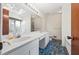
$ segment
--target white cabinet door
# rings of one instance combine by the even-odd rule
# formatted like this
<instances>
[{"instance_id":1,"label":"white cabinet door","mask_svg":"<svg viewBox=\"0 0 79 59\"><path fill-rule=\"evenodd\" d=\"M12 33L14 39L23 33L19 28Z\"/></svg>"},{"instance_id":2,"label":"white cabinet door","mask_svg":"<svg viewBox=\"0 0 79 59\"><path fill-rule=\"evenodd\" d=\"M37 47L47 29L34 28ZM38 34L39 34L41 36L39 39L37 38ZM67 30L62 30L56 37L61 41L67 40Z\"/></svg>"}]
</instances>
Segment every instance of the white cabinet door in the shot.
<instances>
[{"instance_id":1,"label":"white cabinet door","mask_svg":"<svg viewBox=\"0 0 79 59\"><path fill-rule=\"evenodd\" d=\"M29 50L28 45L24 45L24 46L19 47L11 51L6 53L6 54L11 55L29 55Z\"/></svg>"},{"instance_id":2,"label":"white cabinet door","mask_svg":"<svg viewBox=\"0 0 79 59\"><path fill-rule=\"evenodd\" d=\"M35 40L31 42L30 43L29 45L30 53L28 54L33 55L38 55L39 53L39 40L37 39Z\"/></svg>"},{"instance_id":3,"label":"white cabinet door","mask_svg":"<svg viewBox=\"0 0 79 59\"><path fill-rule=\"evenodd\" d=\"M39 55L39 49L35 47L36 48L32 48L30 51L30 55Z\"/></svg>"}]
</instances>

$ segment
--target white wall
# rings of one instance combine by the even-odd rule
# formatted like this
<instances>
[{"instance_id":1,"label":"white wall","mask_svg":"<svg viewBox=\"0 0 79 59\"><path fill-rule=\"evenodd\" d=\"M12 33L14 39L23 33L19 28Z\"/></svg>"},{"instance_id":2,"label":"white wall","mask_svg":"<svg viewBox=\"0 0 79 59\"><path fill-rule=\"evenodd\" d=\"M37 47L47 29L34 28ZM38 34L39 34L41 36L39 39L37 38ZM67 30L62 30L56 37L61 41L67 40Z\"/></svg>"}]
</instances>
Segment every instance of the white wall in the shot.
<instances>
[{"instance_id":1,"label":"white wall","mask_svg":"<svg viewBox=\"0 0 79 59\"><path fill-rule=\"evenodd\" d=\"M1 39L1 3L0 5L0 41Z\"/></svg>"},{"instance_id":2,"label":"white wall","mask_svg":"<svg viewBox=\"0 0 79 59\"><path fill-rule=\"evenodd\" d=\"M56 14L49 14L44 16L46 17L37 17L33 18L34 22L35 27L34 25L35 29L35 30L39 31L50 32L48 33L52 36L57 36L57 39L61 39L61 23L62 15L58 13L54 13Z\"/></svg>"},{"instance_id":3,"label":"white wall","mask_svg":"<svg viewBox=\"0 0 79 59\"><path fill-rule=\"evenodd\" d=\"M71 4L70 3L68 4L64 4L62 8L62 44L64 47L65 45L68 50L69 54L71 54L71 40L69 40L68 41L67 36L71 36Z\"/></svg>"},{"instance_id":4,"label":"white wall","mask_svg":"<svg viewBox=\"0 0 79 59\"><path fill-rule=\"evenodd\" d=\"M51 14L46 16L46 28L47 32L48 32L53 36L57 36L57 39L61 39L61 21L62 15L58 13L54 14Z\"/></svg>"},{"instance_id":5,"label":"white wall","mask_svg":"<svg viewBox=\"0 0 79 59\"><path fill-rule=\"evenodd\" d=\"M0 5L0 34L1 32L1 3Z\"/></svg>"},{"instance_id":6,"label":"white wall","mask_svg":"<svg viewBox=\"0 0 79 59\"><path fill-rule=\"evenodd\" d=\"M46 27L47 28L46 24L47 20L46 22L46 17L44 17L46 16L42 17L42 31L46 31L45 32L47 31Z\"/></svg>"}]
</instances>

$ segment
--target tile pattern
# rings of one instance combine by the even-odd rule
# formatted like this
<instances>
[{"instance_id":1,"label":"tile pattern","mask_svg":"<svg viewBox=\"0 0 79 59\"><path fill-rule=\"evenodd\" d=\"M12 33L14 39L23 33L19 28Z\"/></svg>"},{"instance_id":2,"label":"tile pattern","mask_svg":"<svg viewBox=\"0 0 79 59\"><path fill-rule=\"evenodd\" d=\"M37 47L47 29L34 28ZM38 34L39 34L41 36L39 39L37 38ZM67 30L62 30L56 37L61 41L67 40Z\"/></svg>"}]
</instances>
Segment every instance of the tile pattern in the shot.
<instances>
[{"instance_id":1,"label":"tile pattern","mask_svg":"<svg viewBox=\"0 0 79 59\"><path fill-rule=\"evenodd\" d=\"M60 40L56 40L54 39L48 43L47 47L43 48L45 49L39 48L39 55L68 55L68 51L67 51L66 47L61 46L61 41Z\"/></svg>"}]
</instances>

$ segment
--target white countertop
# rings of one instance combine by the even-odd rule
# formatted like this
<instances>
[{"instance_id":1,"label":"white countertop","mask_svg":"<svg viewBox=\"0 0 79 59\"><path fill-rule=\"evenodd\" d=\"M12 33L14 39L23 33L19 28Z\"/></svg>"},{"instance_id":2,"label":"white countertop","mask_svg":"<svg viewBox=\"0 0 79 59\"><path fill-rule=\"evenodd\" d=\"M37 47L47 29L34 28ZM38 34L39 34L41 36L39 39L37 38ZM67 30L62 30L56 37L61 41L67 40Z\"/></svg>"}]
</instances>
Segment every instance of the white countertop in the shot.
<instances>
[{"instance_id":1,"label":"white countertop","mask_svg":"<svg viewBox=\"0 0 79 59\"><path fill-rule=\"evenodd\" d=\"M3 54L14 49L19 47L32 41L39 38L44 35L48 33L46 32L32 32L27 35L23 35L21 38L13 39L7 42L10 42L11 45L10 45L6 43L3 44L3 48L1 52L1 54ZM21 40L24 38L28 38L25 40Z\"/></svg>"}]
</instances>

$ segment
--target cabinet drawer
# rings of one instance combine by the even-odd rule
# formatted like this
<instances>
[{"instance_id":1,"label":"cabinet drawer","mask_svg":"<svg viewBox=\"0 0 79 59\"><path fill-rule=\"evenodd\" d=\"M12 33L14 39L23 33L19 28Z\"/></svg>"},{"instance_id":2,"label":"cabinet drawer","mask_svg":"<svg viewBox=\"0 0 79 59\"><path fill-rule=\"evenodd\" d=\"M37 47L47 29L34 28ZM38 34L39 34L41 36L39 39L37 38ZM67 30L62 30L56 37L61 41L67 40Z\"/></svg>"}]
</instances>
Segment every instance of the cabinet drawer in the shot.
<instances>
[{"instance_id":1,"label":"cabinet drawer","mask_svg":"<svg viewBox=\"0 0 79 59\"><path fill-rule=\"evenodd\" d=\"M39 47L39 40L37 39L28 43L29 49L36 48L34 47Z\"/></svg>"},{"instance_id":2,"label":"cabinet drawer","mask_svg":"<svg viewBox=\"0 0 79 59\"><path fill-rule=\"evenodd\" d=\"M20 47L13 49L13 50L6 53L3 55L28 55L29 53L29 48L27 47L30 47L26 44L27 45L24 45Z\"/></svg>"},{"instance_id":3,"label":"cabinet drawer","mask_svg":"<svg viewBox=\"0 0 79 59\"><path fill-rule=\"evenodd\" d=\"M3 55L38 55L39 53L39 40L37 38L36 40L29 42L26 44L14 49L13 50L6 53Z\"/></svg>"},{"instance_id":4,"label":"cabinet drawer","mask_svg":"<svg viewBox=\"0 0 79 59\"><path fill-rule=\"evenodd\" d=\"M39 55L39 48L37 47L33 48L30 50L30 55Z\"/></svg>"},{"instance_id":5,"label":"cabinet drawer","mask_svg":"<svg viewBox=\"0 0 79 59\"><path fill-rule=\"evenodd\" d=\"M29 44L30 53L28 54L33 55L38 55L39 53L39 40L37 39L29 43Z\"/></svg>"}]
</instances>

